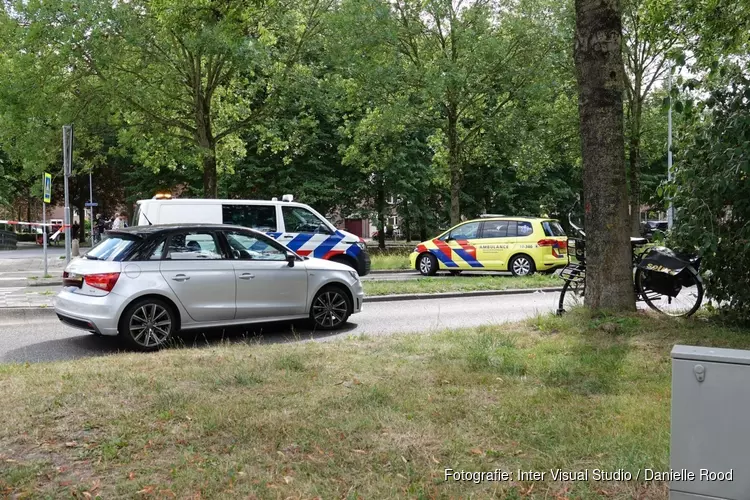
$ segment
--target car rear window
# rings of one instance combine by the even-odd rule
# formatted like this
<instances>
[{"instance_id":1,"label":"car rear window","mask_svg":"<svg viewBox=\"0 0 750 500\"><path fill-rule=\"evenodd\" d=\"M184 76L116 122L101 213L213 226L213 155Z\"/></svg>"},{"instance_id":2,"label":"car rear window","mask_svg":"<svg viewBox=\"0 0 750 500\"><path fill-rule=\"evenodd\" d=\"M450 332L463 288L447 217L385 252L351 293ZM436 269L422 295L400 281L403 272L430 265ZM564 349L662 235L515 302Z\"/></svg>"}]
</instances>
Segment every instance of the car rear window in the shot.
<instances>
[{"instance_id":1,"label":"car rear window","mask_svg":"<svg viewBox=\"0 0 750 500\"><path fill-rule=\"evenodd\" d=\"M86 258L97 260L120 261L124 259L137 241L135 237L120 235L110 235L85 254Z\"/></svg>"},{"instance_id":2,"label":"car rear window","mask_svg":"<svg viewBox=\"0 0 750 500\"><path fill-rule=\"evenodd\" d=\"M546 221L542 223L545 235L548 236L567 236L564 230L561 226L558 221Z\"/></svg>"}]
</instances>

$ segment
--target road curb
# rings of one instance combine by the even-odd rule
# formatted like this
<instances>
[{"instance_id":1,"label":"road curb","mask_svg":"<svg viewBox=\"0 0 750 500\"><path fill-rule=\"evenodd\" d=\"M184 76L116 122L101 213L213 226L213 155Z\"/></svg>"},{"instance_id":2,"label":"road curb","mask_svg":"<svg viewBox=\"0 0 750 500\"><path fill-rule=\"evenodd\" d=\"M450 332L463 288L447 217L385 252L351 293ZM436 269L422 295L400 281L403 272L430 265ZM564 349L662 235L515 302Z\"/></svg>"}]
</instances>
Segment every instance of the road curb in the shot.
<instances>
[{"instance_id":1,"label":"road curb","mask_svg":"<svg viewBox=\"0 0 750 500\"><path fill-rule=\"evenodd\" d=\"M4 307L0 308L0 319L4 321L13 320L18 320L29 321L37 318L56 317L54 307L50 306L46 307Z\"/></svg>"},{"instance_id":2,"label":"road curb","mask_svg":"<svg viewBox=\"0 0 750 500\"><path fill-rule=\"evenodd\" d=\"M513 295L537 293L554 293L562 291L562 287L548 288L513 289L503 290L489 290L424 294L405 294L374 296L364 297L364 303L389 302L393 302L450 298L457 298L491 296ZM25 320L32 319L36 317L55 317L54 307L50 305L47 307L35 306L37 307L0 307L0 320L18 319Z\"/></svg>"},{"instance_id":3,"label":"road curb","mask_svg":"<svg viewBox=\"0 0 750 500\"><path fill-rule=\"evenodd\" d=\"M474 297L501 295L511 295L537 293L553 293L562 291L562 287L551 287L547 288L514 289L500 290L488 290L423 294L401 294L374 296L365 296L364 302L386 302L397 301L420 300L447 298Z\"/></svg>"},{"instance_id":4,"label":"road curb","mask_svg":"<svg viewBox=\"0 0 750 500\"><path fill-rule=\"evenodd\" d=\"M26 286L32 287L51 286L60 286L63 284L62 280L47 281L41 280L28 280Z\"/></svg>"},{"instance_id":5,"label":"road curb","mask_svg":"<svg viewBox=\"0 0 750 500\"><path fill-rule=\"evenodd\" d=\"M397 269L395 270L371 270L369 274L367 275L378 274L399 274L416 273L416 270L412 269Z\"/></svg>"}]
</instances>

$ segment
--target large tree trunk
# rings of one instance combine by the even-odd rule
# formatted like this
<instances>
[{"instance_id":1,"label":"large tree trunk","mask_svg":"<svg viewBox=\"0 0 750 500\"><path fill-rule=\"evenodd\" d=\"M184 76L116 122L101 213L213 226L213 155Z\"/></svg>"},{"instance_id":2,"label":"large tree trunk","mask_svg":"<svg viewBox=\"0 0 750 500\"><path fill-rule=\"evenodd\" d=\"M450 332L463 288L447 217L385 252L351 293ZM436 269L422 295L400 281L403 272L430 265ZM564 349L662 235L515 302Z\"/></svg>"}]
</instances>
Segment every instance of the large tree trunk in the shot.
<instances>
[{"instance_id":1,"label":"large tree trunk","mask_svg":"<svg viewBox=\"0 0 750 500\"><path fill-rule=\"evenodd\" d=\"M203 158L203 178L204 198L218 198L217 170L215 145L211 145L211 147L205 151Z\"/></svg>"},{"instance_id":2,"label":"large tree trunk","mask_svg":"<svg viewBox=\"0 0 750 500\"><path fill-rule=\"evenodd\" d=\"M640 189L640 145L639 128L634 124L631 129L629 153L630 199L630 230L632 236L640 236L640 208L641 204Z\"/></svg>"},{"instance_id":3,"label":"large tree trunk","mask_svg":"<svg viewBox=\"0 0 750 500\"><path fill-rule=\"evenodd\" d=\"M425 206L419 207L418 218L419 241L426 241L428 237L427 224L426 219L424 214Z\"/></svg>"},{"instance_id":4,"label":"large tree trunk","mask_svg":"<svg viewBox=\"0 0 750 500\"><path fill-rule=\"evenodd\" d=\"M629 232L628 196L624 156L623 113L624 72L621 49L621 7L618 0L576 0L575 62L579 91L579 107L585 201L585 215L587 272L585 302L591 309L635 310Z\"/></svg>"},{"instance_id":5,"label":"large tree trunk","mask_svg":"<svg viewBox=\"0 0 750 500\"><path fill-rule=\"evenodd\" d=\"M458 115L454 106L448 106L447 113L447 118L448 152L449 156L448 160L450 173L450 216L451 226L460 223L460 201L462 174L460 155L460 146L457 127L458 123Z\"/></svg>"},{"instance_id":6,"label":"large tree trunk","mask_svg":"<svg viewBox=\"0 0 750 500\"><path fill-rule=\"evenodd\" d=\"M411 241L411 230L412 220L409 203L405 198L404 200L404 209L403 226L404 230L402 234L406 239L407 243Z\"/></svg>"},{"instance_id":7,"label":"large tree trunk","mask_svg":"<svg viewBox=\"0 0 750 500\"><path fill-rule=\"evenodd\" d=\"M32 201L31 192L31 188L30 184L27 184L26 189L26 220L27 222L31 222L31 207Z\"/></svg>"},{"instance_id":8,"label":"large tree trunk","mask_svg":"<svg viewBox=\"0 0 750 500\"><path fill-rule=\"evenodd\" d=\"M385 185L379 177L378 179L379 186L377 192L376 206L378 223L377 222L378 234L378 245L379 249L384 251L386 248L385 241L386 223L386 212L385 214L386 198Z\"/></svg>"},{"instance_id":9,"label":"large tree trunk","mask_svg":"<svg viewBox=\"0 0 750 500\"><path fill-rule=\"evenodd\" d=\"M203 172L203 185L205 198L218 198L218 193L216 151L216 140L213 134L212 127L210 107L210 97L206 97L203 91L199 68L197 76L193 83L195 120L196 124L196 140L201 149Z\"/></svg>"},{"instance_id":10,"label":"large tree trunk","mask_svg":"<svg viewBox=\"0 0 750 500\"><path fill-rule=\"evenodd\" d=\"M630 230L632 236L640 236L640 207L641 203L640 192L640 148L642 105L642 96L640 95L641 77L637 73L634 78L636 91L630 98L629 114L630 130L629 153L629 163L630 203Z\"/></svg>"}]
</instances>

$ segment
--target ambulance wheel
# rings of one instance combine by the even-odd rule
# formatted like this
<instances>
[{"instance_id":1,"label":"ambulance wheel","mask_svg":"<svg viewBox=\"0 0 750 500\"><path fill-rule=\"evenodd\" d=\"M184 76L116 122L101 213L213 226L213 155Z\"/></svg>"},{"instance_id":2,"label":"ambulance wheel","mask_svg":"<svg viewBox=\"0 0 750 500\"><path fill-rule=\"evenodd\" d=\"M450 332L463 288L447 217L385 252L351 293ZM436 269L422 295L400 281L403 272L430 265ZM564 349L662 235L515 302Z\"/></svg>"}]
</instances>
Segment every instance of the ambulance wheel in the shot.
<instances>
[{"instance_id":1,"label":"ambulance wheel","mask_svg":"<svg viewBox=\"0 0 750 500\"><path fill-rule=\"evenodd\" d=\"M418 257L417 262L417 270L424 276L431 276L435 275L438 269L438 264L436 258L432 254L428 253L424 253Z\"/></svg>"},{"instance_id":2,"label":"ambulance wheel","mask_svg":"<svg viewBox=\"0 0 750 500\"><path fill-rule=\"evenodd\" d=\"M519 254L512 258L509 265L509 269L514 276L525 276L533 274L535 271L535 265L533 260L528 256L524 254Z\"/></svg>"}]
</instances>

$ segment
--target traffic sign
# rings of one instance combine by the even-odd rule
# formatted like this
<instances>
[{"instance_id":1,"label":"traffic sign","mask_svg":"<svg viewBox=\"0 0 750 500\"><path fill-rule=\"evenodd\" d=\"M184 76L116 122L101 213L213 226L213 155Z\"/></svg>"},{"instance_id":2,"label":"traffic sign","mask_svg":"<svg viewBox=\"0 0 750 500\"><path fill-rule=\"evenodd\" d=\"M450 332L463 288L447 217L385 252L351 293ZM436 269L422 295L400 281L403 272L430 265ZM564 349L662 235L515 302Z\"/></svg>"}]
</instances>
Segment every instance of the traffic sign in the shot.
<instances>
[{"instance_id":1,"label":"traffic sign","mask_svg":"<svg viewBox=\"0 0 750 500\"><path fill-rule=\"evenodd\" d=\"M96 202L86 202L85 205L85 207L97 207L98 205L98 203Z\"/></svg>"},{"instance_id":2,"label":"traffic sign","mask_svg":"<svg viewBox=\"0 0 750 500\"><path fill-rule=\"evenodd\" d=\"M44 203L50 203L51 201L51 174L45 172L44 175Z\"/></svg>"}]
</instances>

